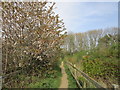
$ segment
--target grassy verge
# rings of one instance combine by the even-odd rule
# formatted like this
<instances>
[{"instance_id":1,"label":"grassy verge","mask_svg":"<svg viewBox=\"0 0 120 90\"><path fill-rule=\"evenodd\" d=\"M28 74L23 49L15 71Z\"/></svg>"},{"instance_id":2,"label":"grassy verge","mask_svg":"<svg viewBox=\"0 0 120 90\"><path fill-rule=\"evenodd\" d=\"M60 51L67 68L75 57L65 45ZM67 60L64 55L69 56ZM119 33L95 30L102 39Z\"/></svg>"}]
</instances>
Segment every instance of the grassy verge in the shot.
<instances>
[{"instance_id":1,"label":"grassy verge","mask_svg":"<svg viewBox=\"0 0 120 90\"><path fill-rule=\"evenodd\" d=\"M59 88L61 81L61 76L62 76L60 67L59 66L60 62L56 63L56 65L53 69L53 70L46 74L45 77L46 78L40 78L38 82L29 84L28 87L33 88Z\"/></svg>"},{"instance_id":2,"label":"grassy verge","mask_svg":"<svg viewBox=\"0 0 120 90\"><path fill-rule=\"evenodd\" d=\"M65 70L68 76L68 88L78 88L74 79L72 76L72 75L69 70L67 66L68 65L63 65L65 66Z\"/></svg>"},{"instance_id":3,"label":"grassy verge","mask_svg":"<svg viewBox=\"0 0 120 90\"><path fill-rule=\"evenodd\" d=\"M9 77L7 77L7 79L6 84L3 84L3 88L12 88L10 87L14 88L12 87L17 88L59 88L61 81L62 74L61 73L61 68L59 67L61 63L61 60L58 60L60 61L55 62L53 66L50 67L50 69L46 69L45 66L43 71L43 69L41 70L39 69L38 71L36 70L35 69L33 73L32 69L30 72L29 68L22 70L18 73L16 75L16 73L12 75L11 73ZM35 72L36 71L38 72Z\"/></svg>"},{"instance_id":4,"label":"grassy verge","mask_svg":"<svg viewBox=\"0 0 120 90\"><path fill-rule=\"evenodd\" d=\"M47 78L43 79L38 82L34 84L33 83L28 86L31 88L58 88L60 86L60 82L61 78L59 77L55 78Z\"/></svg>"}]
</instances>

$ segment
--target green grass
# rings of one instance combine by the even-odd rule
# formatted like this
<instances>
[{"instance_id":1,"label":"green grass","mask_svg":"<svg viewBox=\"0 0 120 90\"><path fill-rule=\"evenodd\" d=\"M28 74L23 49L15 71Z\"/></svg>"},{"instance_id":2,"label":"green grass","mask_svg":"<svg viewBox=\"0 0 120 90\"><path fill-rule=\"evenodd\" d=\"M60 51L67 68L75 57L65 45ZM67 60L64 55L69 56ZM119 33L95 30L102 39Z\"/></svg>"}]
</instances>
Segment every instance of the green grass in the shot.
<instances>
[{"instance_id":1,"label":"green grass","mask_svg":"<svg viewBox=\"0 0 120 90\"><path fill-rule=\"evenodd\" d=\"M56 73L50 73L52 74L45 77L47 78L42 79L41 77L38 82L29 84L28 87L33 88L59 88L61 80L61 73L55 70L54 72Z\"/></svg>"},{"instance_id":2,"label":"green grass","mask_svg":"<svg viewBox=\"0 0 120 90\"><path fill-rule=\"evenodd\" d=\"M61 78L59 77L57 78L47 78L43 79L38 82L34 84L33 83L28 86L31 88L58 88L60 86L60 82Z\"/></svg>"},{"instance_id":3,"label":"green grass","mask_svg":"<svg viewBox=\"0 0 120 90\"><path fill-rule=\"evenodd\" d=\"M46 73L44 78L40 78L38 82L29 84L28 87L33 88L59 88L61 81L61 76L62 76L60 67L59 66L60 62L59 62L57 63L56 63L52 71L50 71L47 73Z\"/></svg>"},{"instance_id":4,"label":"green grass","mask_svg":"<svg viewBox=\"0 0 120 90\"><path fill-rule=\"evenodd\" d=\"M50 73L45 73L47 74L43 77L31 76L21 75L23 74L19 75L18 75L15 77L13 78L17 78L19 81L19 83L13 83L17 86L15 87L22 87L23 86L29 88L59 88L61 81L61 76L62 76L60 68L56 67L57 68L51 71L48 72ZM29 81L32 81L32 83L29 83Z\"/></svg>"}]
</instances>

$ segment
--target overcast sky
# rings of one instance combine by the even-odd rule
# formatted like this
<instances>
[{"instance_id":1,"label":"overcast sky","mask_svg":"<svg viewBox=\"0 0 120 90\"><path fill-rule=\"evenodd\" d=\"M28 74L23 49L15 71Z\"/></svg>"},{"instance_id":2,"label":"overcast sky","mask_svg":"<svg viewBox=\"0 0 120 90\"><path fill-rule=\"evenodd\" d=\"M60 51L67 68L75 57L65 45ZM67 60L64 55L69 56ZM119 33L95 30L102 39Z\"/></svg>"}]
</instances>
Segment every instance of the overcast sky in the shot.
<instances>
[{"instance_id":1,"label":"overcast sky","mask_svg":"<svg viewBox=\"0 0 120 90\"><path fill-rule=\"evenodd\" d=\"M55 9L55 12L59 14L60 18L62 18L64 21L66 27L68 31L71 31L76 33L77 32L84 32L89 30L105 28L110 27L117 27L118 25L118 3L116 2L56 2L56 5L57 9Z\"/></svg>"}]
</instances>

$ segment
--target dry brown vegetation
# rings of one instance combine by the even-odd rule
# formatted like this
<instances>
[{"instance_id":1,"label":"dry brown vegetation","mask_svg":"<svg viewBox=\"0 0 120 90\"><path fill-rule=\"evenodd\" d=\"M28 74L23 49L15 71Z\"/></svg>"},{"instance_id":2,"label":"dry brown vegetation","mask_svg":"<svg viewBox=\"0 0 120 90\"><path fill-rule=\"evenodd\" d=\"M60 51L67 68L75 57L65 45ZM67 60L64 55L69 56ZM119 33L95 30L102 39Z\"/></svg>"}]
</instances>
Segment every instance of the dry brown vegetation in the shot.
<instances>
[{"instance_id":1,"label":"dry brown vegetation","mask_svg":"<svg viewBox=\"0 0 120 90\"><path fill-rule=\"evenodd\" d=\"M2 53L3 71L3 75L9 74L15 72L19 70L23 70L22 73L27 72L24 74L31 75L35 75L40 76L44 74L46 72L50 70L52 70L52 68L58 59L58 58L60 55L61 50L60 46L61 46L63 42L63 38L65 37L65 33L60 34L65 30L65 29L63 21L59 18L59 16L55 14L53 10L54 8L55 3L47 2L2 2L2 7L1 5L2 11L2 18L3 22L2 29ZM11 75L4 80L4 83L8 82L16 79L11 79L16 76L12 75ZM21 82L24 83L24 82L25 81Z\"/></svg>"}]
</instances>

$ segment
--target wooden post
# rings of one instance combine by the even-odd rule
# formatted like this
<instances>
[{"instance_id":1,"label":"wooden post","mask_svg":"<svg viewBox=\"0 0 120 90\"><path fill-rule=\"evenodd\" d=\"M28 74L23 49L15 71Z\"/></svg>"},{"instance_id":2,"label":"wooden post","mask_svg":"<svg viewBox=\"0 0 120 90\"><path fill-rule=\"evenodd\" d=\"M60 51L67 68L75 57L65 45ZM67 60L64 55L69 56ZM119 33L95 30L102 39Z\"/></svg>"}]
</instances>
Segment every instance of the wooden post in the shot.
<instances>
[{"instance_id":1,"label":"wooden post","mask_svg":"<svg viewBox=\"0 0 120 90\"><path fill-rule=\"evenodd\" d=\"M75 78L77 78L76 74L76 70L75 68L74 71ZM76 69L76 65L74 63L74 66Z\"/></svg>"},{"instance_id":2,"label":"wooden post","mask_svg":"<svg viewBox=\"0 0 120 90\"><path fill-rule=\"evenodd\" d=\"M88 88L86 86L86 82L84 80L83 82L83 88Z\"/></svg>"}]
</instances>

